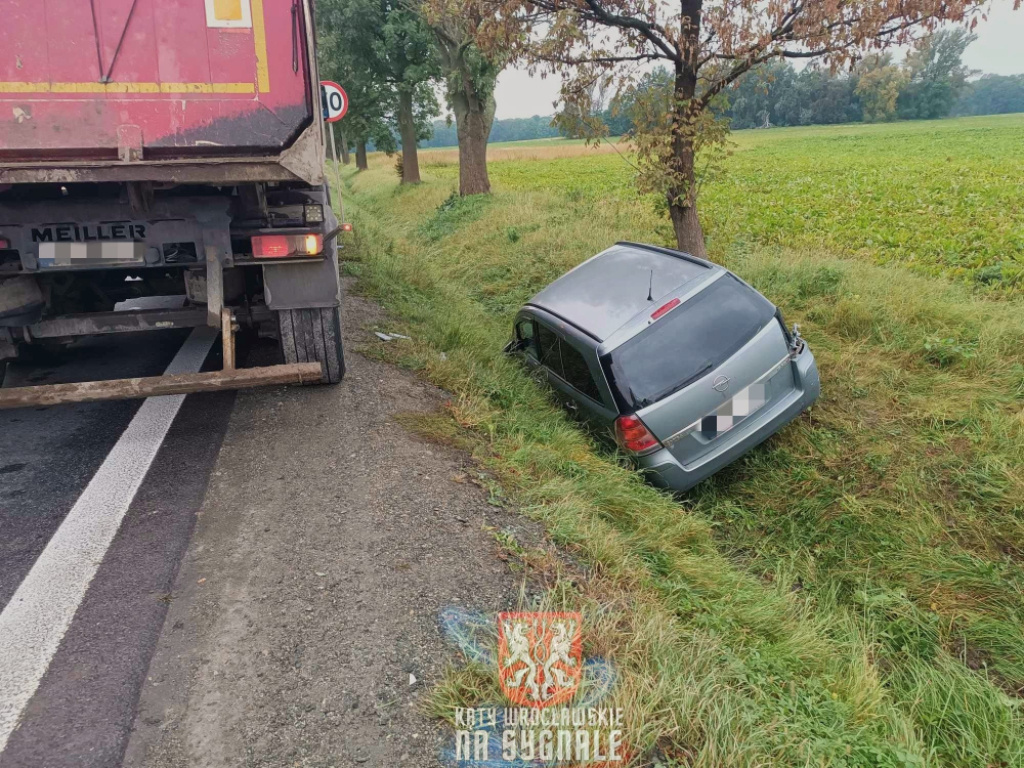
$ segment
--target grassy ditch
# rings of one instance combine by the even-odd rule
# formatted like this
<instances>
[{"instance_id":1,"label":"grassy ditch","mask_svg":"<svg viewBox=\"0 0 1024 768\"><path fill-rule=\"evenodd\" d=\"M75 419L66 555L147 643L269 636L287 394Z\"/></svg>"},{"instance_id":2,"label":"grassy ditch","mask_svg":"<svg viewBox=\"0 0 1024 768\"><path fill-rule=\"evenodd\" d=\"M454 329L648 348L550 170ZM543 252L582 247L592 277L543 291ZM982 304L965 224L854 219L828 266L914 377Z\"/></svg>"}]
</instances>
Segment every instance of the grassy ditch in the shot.
<instances>
[{"instance_id":1,"label":"grassy ditch","mask_svg":"<svg viewBox=\"0 0 1024 768\"><path fill-rule=\"evenodd\" d=\"M458 200L444 168L416 188L400 188L389 163L346 174L347 206L358 233L346 255L349 268L415 340L381 351L454 393L448 414L416 423L422 433L467 447L497 475L505 493L573 555L580 569L533 562L548 579L551 604L584 610L586 653L609 657L621 673L612 703L628 712L628 741L637 753L670 766L992 766L1024 764L1024 364L1024 318L1019 301L990 301L950 281L810 250L785 251L739 238L713 252L799 321L820 362L824 397L812 411L727 470L677 500L643 484L623 460L565 416L546 391L501 353L516 307L547 282L617 239L664 242L664 221L648 203L551 172L556 159L495 163L496 193L488 198ZM496 685L494 672L469 666L454 671L439 692L438 707L469 705ZM525 186L502 181L513 176L548 180Z\"/></svg>"}]
</instances>

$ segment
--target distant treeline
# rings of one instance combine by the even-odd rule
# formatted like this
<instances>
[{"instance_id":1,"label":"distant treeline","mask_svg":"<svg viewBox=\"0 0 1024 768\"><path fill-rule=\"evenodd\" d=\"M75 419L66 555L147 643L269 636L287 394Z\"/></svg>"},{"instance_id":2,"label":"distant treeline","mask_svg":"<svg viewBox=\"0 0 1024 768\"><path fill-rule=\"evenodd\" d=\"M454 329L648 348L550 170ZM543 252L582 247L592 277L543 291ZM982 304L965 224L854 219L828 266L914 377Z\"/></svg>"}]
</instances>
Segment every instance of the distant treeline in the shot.
<instances>
[{"instance_id":1,"label":"distant treeline","mask_svg":"<svg viewBox=\"0 0 1024 768\"><path fill-rule=\"evenodd\" d=\"M962 54L975 37L962 30L947 30L933 35L925 46L908 54L902 62L894 63L889 55L867 55L852 71L835 74L813 67L797 70L787 62L776 62L763 66L738 82L722 101L720 108L734 129L775 126L787 126L943 118L951 116L1024 112L1024 76L979 75L962 65Z\"/></svg>"},{"instance_id":2,"label":"distant treeline","mask_svg":"<svg viewBox=\"0 0 1024 768\"><path fill-rule=\"evenodd\" d=\"M771 61L752 70L717 98L716 113L727 119L733 129L926 119L938 119L951 116L1024 112L1024 76L979 75L962 64L963 53L976 37L961 29L940 31L926 40L921 47L910 52L902 62L894 62L890 54L868 54L852 70L836 73L812 65L799 70L788 61ZM592 94L596 114L606 125L611 136L630 131L637 112L633 105L657 103L657 95L670 92L671 74L665 69L651 71L634 94L605 105L598 90Z\"/></svg>"},{"instance_id":3,"label":"distant treeline","mask_svg":"<svg viewBox=\"0 0 1024 768\"><path fill-rule=\"evenodd\" d=\"M954 107L953 114L960 116L1019 113L1024 111L1024 74L1005 76L986 74L967 85Z\"/></svg>"},{"instance_id":4,"label":"distant treeline","mask_svg":"<svg viewBox=\"0 0 1024 768\"><path fill-rule=\"evenodd\" d=\"M911 52L902 62L894 63L888 55L866 57L852 71L836 73L810 66L798 70L787 61L771 62L751 71L722 97L717 110L736 129L886 121L898 119L935 119L953 116L1024 113L1024 75L978 75L962 65L962 54L975 37L959 29L936 33L924 48ZM538 117L495 120L490 137L491 142L531 140L566 135L565 130L552 126L553 117ZM612 137L631 131L635 112L628 97L615 104L604 104L600 93L594 92L595 111L588 124L603 122ZM433 137L420 145L426 147L457 146L456 126L435 120ZM671 76L664 69L650 72L638 89L652 94L670 87Z\"/></svg>"},{"instance_id":5,"label":"distant treeline","mask_svg":"<svg viewBox=\"0 0 1024 768\"><path fill-rule=\"evenodd\" d=\"M535 116L528 118L515 118L494 121L490 136L490 142L507 142L556 137L560 135L559 130L552 126L552 117ZM434 132L431 139L420 143L420 147L438 147L457 146L458 142L455 123L448 124L444 121L434 121Z\"/></svg>"}]
</instances>

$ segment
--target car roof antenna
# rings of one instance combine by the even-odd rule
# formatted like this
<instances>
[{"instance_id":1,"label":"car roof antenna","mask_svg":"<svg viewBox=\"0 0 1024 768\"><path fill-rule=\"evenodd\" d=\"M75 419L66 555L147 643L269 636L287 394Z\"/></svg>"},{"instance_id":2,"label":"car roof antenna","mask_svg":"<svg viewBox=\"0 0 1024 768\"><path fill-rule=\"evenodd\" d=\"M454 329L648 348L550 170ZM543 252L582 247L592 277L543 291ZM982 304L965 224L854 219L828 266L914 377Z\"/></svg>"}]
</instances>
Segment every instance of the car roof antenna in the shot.
<instances>
[{"instance_id":1,"label":"car roof antenna","mask_svg":"<svg viewBox=\"0 0 1024 768\"><path fill-rule=\"evenodd\" d=\"M652 268L650 275L649 289L649 293L647 299L649 301L653 301L653 275L654 271Z\"/></svg>"}]
</instances>

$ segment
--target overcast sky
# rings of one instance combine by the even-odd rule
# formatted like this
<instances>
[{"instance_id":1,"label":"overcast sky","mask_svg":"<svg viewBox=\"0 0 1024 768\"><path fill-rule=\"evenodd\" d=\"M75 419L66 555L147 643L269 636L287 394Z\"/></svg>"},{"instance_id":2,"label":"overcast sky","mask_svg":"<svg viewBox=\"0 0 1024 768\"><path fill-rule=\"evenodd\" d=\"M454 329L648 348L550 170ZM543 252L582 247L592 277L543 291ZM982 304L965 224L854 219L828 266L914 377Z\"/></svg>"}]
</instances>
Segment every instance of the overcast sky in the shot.
<instances>
[{"instance_id":1,"label":"overcast sky","mask_svg":"<svg viewBox=\"0 0 1024 768\"><path fill-rule=\"evenodd\" d=\"M976 30L979 39L966 50L964 61L967 66L984 72L1004 75L1024 73L1024 9L1013 12L1013 0L995 0L987 21L980 21ZM496 117L500 119L554 114L552 103L558 97L559 81L556 77L531 77L521 69L504 71L499 78L496 94L497 106Z\"/></svg>"}]
</instances>

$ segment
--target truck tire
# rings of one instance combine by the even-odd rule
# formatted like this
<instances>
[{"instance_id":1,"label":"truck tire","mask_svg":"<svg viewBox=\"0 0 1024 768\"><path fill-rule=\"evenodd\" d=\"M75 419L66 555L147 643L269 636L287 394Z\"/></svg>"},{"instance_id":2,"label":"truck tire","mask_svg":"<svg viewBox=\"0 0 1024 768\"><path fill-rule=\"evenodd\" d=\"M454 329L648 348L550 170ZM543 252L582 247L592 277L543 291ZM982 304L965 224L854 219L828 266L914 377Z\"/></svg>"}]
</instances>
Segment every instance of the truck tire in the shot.
<instances>
[{"instance_id":1,"label":"truck tire","mask_svg":"<svg viewBox=\"0 0 1024 768\"><path fill-rule=\"evenodd\" d=\"M341 324L340 307L286 310L276 312L278 318L280 346L286 363L319 362L323 364L324 375L319 382L323 384L338 384L344 378L345 368Z\"/></svg>"}]
</instances>

